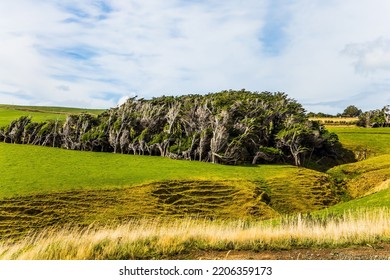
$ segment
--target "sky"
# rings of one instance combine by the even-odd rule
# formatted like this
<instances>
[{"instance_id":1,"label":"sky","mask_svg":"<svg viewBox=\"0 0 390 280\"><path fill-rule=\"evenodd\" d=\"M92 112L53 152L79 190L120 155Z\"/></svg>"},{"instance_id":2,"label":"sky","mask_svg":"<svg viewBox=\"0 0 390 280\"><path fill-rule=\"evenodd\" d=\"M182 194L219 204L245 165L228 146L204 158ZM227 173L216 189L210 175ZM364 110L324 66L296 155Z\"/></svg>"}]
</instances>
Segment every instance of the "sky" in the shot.
<instances>
[{"instance_id":1,"label":"sky","mask_svg":"<svg viewBox=\"0 0 390 280\"><path fill-rule=\"evenodd\" d=\"M334 114L341 112L349 105L355 105L364 111L378 109L390 103L390 1L386 0L208 0L14 0L10 1L0 0L0 104L62 106L85 108L106 108L115 107L129 97L149 98L165 95L202 94L232 89L237 90L284 92L304 106L307 111Z\"/></svg>"}]
</instances>

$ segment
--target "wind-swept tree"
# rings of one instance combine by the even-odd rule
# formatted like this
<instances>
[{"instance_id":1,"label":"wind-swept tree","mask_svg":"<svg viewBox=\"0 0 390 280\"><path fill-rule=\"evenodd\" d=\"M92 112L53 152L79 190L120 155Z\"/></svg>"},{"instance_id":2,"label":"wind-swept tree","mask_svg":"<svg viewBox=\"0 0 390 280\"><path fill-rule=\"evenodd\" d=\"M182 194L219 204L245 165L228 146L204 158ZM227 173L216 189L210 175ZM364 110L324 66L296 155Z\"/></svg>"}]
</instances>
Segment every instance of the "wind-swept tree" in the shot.
<instances>
[{"instance_id":1,"label":"wind-swept tree","mask_svg":"<svg viewBox=\"0 0 390 280\"><path fill-rule=\"evenodd\" d=\"M302 165L306 158L333 156L331 141L338 141L328 135L325 129L309 121L301 104L290 98L284 93L254 92L243 90L238 91L228 90L204 95L162 96L148 100L131 98L121 106L107 110L98 116L86 114L69 115L64 123L58 121L49 121L41 123L33 123L29 117L23 117L0 129L0 141L41 145L77 150L113 152L127 154L154 155L179 159L195 160L225 164L273 162L290 162L298 166ZM389 109L380 115L386 124Z\"/></svg>"},{"instance_id":2,"label":"wind-swept tree","mask_svg":"<svg viewBox=\"0 0 390 280\"><path fill-rule=\"evenodd\" d=\"M390 105L386 105L381 109L373 110L365 112L364 113L360 115L358 123L359 126L368 127L390 127Z\"/></svg>"},{"instance_id":3,"label":"wind-swept tree","mask_svg":"<svg viewBox=\"0 0 390 280\"><path fill-rule=\"evenodd\" d=\"M287 147L294 159L295 166L301 166L301 155L309 150L305 145L305 141L308 137L310 133L309 126L305 123L295 121L293 116L289 116L291 117L286 120L286 126L277 134L277 138L278 142L277 147L280 148Z\"/></svg>"}]
</instances>

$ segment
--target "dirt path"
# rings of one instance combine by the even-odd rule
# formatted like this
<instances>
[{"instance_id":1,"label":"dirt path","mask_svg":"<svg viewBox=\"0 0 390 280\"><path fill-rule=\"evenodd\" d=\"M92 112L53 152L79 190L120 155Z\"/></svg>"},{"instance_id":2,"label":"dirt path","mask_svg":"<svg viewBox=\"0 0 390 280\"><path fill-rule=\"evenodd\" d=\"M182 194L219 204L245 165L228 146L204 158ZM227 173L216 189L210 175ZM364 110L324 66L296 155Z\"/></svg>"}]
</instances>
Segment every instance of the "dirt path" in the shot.
<instances>
[{"instance_id":1,"label":"dirt path","mask_svg":"<svg viewBox=\"0 0 390 280\"><path fill-rule=\"evenodd\" d=\"M229 260L390 260L390 244L378 244L374 246L369 245L358 247L331 249L298 249L278 251L264 251L260 252L244 251L230 251L226 252L210 251L199 251L193 252L186 256L185 259L208 260L222 260L220 259ZM177 259L182 259L179 255Z\"/></svg>"}]
</instances>

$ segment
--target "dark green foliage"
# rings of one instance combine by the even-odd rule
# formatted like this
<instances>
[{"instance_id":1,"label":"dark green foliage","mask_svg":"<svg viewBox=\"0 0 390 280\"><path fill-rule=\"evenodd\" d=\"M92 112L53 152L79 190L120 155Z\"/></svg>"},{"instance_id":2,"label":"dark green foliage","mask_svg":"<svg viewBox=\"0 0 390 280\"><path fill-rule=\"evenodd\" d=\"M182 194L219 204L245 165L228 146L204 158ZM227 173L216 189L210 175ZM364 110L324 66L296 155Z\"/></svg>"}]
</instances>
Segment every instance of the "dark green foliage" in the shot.
<instances>
[{"instance_id":1,"label":"dark green foliage","mask_svg":"<svg viewBox=\"0 0 390 280\"><path fill-rule=\"evenodd\" d=\"M351 105L347 107L343 112L341 116L344 117L357 117L361 115L362 114L362 110L359 109L355 106L353 105Z\"/></svg>"},{"instance_id":2,"label":"dark green foliage","mask_svg":"<svg viewBox=\"0 0 390 280\"><path fill-rule=\"evenodd\" d=\"M119 107L110 109L97 116L86 114L69 115L63 124L58 121L50 121L40 124L31 122L29 118L23 117L0 129L0 141L16 143L26 143L64 148L75 150L102 151L127 154L156 155L178 159L196 160L227 164L287 161L300 166L307 154L311 160L318 155L323 156L331 155L333 147L338 140L330 135L321 125L309 121L302 106L284 93L252 92L244 90L236 91L231 90L204 95L164 96L148 100L132 98Z\"/></svg>"},{"instance_id":3,"label":"dark green foliage","mask_svg":"<svg viewBox=\"0 0 390 280\"><path fill-rule=\"evenodd\" d=\"M308 114L307 112L307 117L312 118L331 118L336 116L333 115L320 112L319 113L309 112Z\"/></svg>"}]
</instances>

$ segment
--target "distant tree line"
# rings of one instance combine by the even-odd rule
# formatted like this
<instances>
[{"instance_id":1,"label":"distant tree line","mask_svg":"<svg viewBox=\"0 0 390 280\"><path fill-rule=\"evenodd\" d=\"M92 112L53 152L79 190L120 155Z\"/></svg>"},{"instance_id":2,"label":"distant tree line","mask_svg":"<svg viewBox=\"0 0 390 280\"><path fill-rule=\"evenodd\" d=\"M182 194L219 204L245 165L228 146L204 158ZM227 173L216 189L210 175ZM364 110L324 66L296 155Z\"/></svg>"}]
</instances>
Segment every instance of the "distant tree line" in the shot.
<instances>
[{"instance_id":1,"label":"distant tree line","mask_svg":"<svg viewBox=\"0 0 390 280\"><path fill-rule=\"evenodd\" d=\"M163 96L149 100L130 98L121 106L107 110L98 116L87 114L69 115L65 121L52 120L38 123L32 122L30 117L24 116L4 127L0 128L0 141L9 143L28 144L57 147L74 150L110 152L126 154L149 155L226 164L251 163L290 162L298 166L302 165L305 161L319 160L323 158L337 158L340 145L337 135L329 132L317 122L309 121L302 106L284 93L252 92L244 90L238 91L229 90L205 95Z\"/></svg>"},{"instance_id":2,"label":"distant tree line","mask_svg":"<svg viewBox=\"0 0 390 280\"><path fill-rule=\"evenodd\" d=\"M333 118L337 117L350 118L358 117L362 114L362 110L358 108L354 105L350 105L346 107L342 113L339 113L335 115L323 113L321 112L317 113L309 112L307 115L308 117L313 118Z\"/></svg>"},{"instance_id":3,"label":"distant tree line","mask_svg":"<svg viewBox=\"0 0 390 280\"><path fill-rule=\"evenodd\" d=\"M311 112L307 113L307 115L309 118L334 118L335 116L331 114L327 114L322 112L314 113L315 112Z\"/></svg>"}]
</instances>

